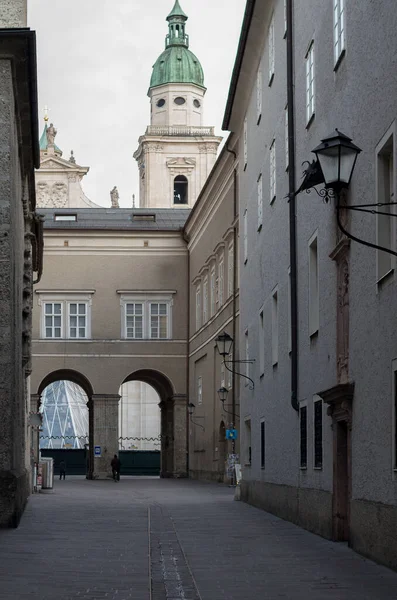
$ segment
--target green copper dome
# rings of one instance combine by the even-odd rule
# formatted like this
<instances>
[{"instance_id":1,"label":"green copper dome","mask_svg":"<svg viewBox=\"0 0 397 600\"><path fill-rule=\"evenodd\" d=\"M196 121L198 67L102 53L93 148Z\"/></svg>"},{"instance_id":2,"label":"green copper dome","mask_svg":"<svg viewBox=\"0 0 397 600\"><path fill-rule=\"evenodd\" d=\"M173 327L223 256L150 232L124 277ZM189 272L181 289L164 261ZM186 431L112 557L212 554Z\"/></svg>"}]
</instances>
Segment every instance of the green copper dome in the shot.
<instances>
[{"instance_id":1,"label":"green copper dome","mask_svg":"<svg viewBox=\"0 0 397 600\"><path fill-rule=\"evenodd\" d=\"M198 59L189 49L189 38L185 31L185 25L188 18L179 5L179 0L176 0L171 13L166 17L169 24L169 32L166 38L164 51L159 57L154 65L150 83L150 88L170 83L186 83L204 87L204 76L202 67Z\"/></svg>"}]
</instances>

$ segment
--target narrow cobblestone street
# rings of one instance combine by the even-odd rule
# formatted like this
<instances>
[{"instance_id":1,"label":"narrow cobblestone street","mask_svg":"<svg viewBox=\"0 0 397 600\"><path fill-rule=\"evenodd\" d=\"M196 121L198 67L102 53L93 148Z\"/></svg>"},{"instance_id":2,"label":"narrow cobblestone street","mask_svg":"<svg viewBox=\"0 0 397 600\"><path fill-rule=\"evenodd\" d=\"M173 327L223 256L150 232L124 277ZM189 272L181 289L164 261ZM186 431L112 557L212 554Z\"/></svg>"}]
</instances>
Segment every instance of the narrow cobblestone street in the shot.
<instances>
[{"instance_id":1,"label":"narrow cobblestone street","mask_svg":"<svg viewBox=\"0 0 397 600\"><path fill-rule=\"evenodd\" d=\"M344 545L332 543L271 515L233 499L233 491L225 486L188 481L126 478L116 485L113 481L88 481L77 477L55 482L54 491L31 496L19 529L0 531L0 599L67 600L76 598L98 600L105 598L112 600L240 600L285 598L300 600L392 600L397 598L397 574L357 555Z\"/></svg>"}]
</instances>

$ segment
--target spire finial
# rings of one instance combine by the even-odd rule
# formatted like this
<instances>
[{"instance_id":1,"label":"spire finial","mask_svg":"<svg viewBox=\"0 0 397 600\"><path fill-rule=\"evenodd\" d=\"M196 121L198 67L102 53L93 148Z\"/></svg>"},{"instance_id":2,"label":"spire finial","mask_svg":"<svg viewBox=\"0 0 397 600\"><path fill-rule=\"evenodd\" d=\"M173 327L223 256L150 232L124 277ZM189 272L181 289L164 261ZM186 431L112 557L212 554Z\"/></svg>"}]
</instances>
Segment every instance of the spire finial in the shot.
<instances>
[{"instance_id":1,"label":"spire finial","mask_svg":"<svg viewBox=\"0 0 397 600\"><path fill-rule=\"evenodd\" d=\"M71 150L71 155L69 159L69 162L75 164L76 162L75 155L74 157L74 152L75 151Z\"/></svg>"},{"instance_id":2,"label":"spire finial","mask_svg":"<svg viewBox=\"0 0 397 600\"><path fill-rule=\"evenodd\" d=\"M49 110L47 105L45 105L44 108L44 121L47 123L49 119L49 114L48 116Z\"/></svg>"}]
</instances>

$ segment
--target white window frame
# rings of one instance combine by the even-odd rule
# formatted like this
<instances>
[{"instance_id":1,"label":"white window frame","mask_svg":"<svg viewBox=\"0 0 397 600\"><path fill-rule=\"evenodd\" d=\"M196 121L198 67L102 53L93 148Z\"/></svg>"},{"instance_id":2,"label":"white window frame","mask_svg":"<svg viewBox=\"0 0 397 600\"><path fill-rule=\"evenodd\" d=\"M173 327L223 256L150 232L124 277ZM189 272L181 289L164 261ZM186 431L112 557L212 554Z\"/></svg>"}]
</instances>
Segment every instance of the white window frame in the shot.
<instances>
[{"instance_id":1,"label":"white window frame","mask_svg":"<svg viewBox=\"0 0 397 600\"><path fill-rule=\"evenodd\" d=\"M287 271L288 277L288 316L287 325L288 333L287 331L288 339L288 352L290 353L292 350L292 329L291 316L292 298L291 275L291 269L289 266Z\"/></svg>"},{"instance_id":2,"label":"white window frame","mask_svg":"<svg viewBox=\"0 0 397 600\"><path fill-rule=\"evenodd\" d=\"M208 299L208 275L206 275L203 280L203 302L202 313L203 317L202 322L203 326L208 320L208 304L209 306Z\"/></svg>"},{"instance_id":3,"label":"white window frame","mask_svg":"<svg viewBox=\"0 0 397 600\"><path fill-rule=\"evenodd\" d=\"M274 79L275 69L275 34L274 17L273 13L270 23L268 33L268 41L269 63L269 85L270 87Z\"/></svg>"},{"instance_id":4,"label":"white window frame","mask_svg":"<svg viewBox=\"0 0 397 600\"><path fill-rule=\"evenodd\" d=\"M308 243L308 293L309 297L308 300L309 336L312 336L318 333L319 329L319 270L318 247L318 230L311 237Z\"/></svg>"},{"instance_id":5,"label":"white window frame","mask_svg":"<svg viewBox=\"0 0 397 600\"><path fill-rule=\"evenodd\" d=\"M306 68L306 127L308 127L314 117L315 113L315 63L314 40L312 40L310 44L305 58Z\"/></svg>"},{"instance_id":6,"label":"white window frame","mask_svg":"<svg viewBox=\"0 0 397 600\"><path fill-rule=\"evenodd\" d=\"M147 340L163 342L172 338L172 313L173 299L172 295L154 294L121 294L120 298L121 314L121 339L132 341L140 341ZM127 304L143 304L143 338L130 337L127 337ZM167 334L165 338L152 337L151 316L151 304L166 304Z\"/></svg>"},{"instance_id":7,"label":"white window frame","mask_svg":"<svg viewBox=\"0 0 397 600\"><path fill-rule=\"evenodd\" d=\"M270 205L274 202L276 198L276 153L275 140L274 138L269 151L270 180L269 178L270 184Z\"/></svg>"},{"instance_id":8,"label":"white window frame","mask_svg":"<svg viewBox=\"0 0 397 600\"><path fill-rule=\"evenodd\" d=\"M202 324L201 299L201 282L196 285L196 331L197 331L201 328Z\"/></svg>"},{"instance_id":9,"label":"white window frame","mask_svg":"<svg viewBox=\"0 0 397 600\"><path fill-rule=\"evenodd\" d=\"M272 366L274 367L278 364L279 354L279 315L278 292L278 285L272 291L272 329Z\"/></svg>"},{"instance_id":10,"label":"white window frame","mask_svg":"<svg viewBox=\"0 0 397 600\"><path fill-rule=\"evenodd\" d=\"M246 264L248 260L248 217L247 208L246 208L243 215L243 250L244 254L243 255L244 264Z\"/></svg>"},{"instance_id":11,"label":"white window frame","mask_svg":"<svg viewBox=\"0 0 397 600\"><path fill-rule=\"evenodd\" d=\"M231 241L228 246L228 297L232 296L234 292L234 243L235 242Z\"/></svg>"},{"instance_id":12,"label":"white window frame","mask_svg":"<svg viewBox=\"0 0 397 600\"><path fill-rule=\"evenodd\" d=\"M250 365L248 361L250 360L249 355L250 357L249 335L249 332L247 328L244 333L245 347L245 373L247 377L250 377ZM245 383L245 386L248 386L248 379Z\"/></svg>"},{"instance_id":13,"label":"white window frame","mask_svg":"<svg viewBox=\"0 0 397 600\"><path fill-rule=\"evenodd\" d=\"M376 203L396 201L396 123L395 121L382 138L376 148L376 155L375 159L376 171L375 175L376 179ZM376 214L376 244L396 251L396 228L395 217ZM380 250L377 250L376 273L376 277L378 284L386 277L394 271L396 267L396 257ZM395 215L396 209L395 205L383 207L384 212L389 212Z\"/></svg>"},{"instance_id":14,"label":"white window frame","mask_svg":"<svg viewBox=\"0 0 397 600\"><path fill-rule=\"evenodd\" d=\"M265 344L264 311L264 307L262 307L259 313L259 324L258 331L259 339L258 341L259 345L259 376L262 377L265 371Z\"/></svg>"},{"instance_id":15,"label":"white window frame","mask_svg":"<svg viewBox=\"0 0 397 600\"><path fill-rule=\"evenodd\" d=\"M259 232L262 228L263 222L263 182L262 173L260 173L260 174L257 181L257 216L258 218L257 229Z\"/></svg>"},{"instance_id":16,"label":"white window frame","mask_svg":"<svg viewBox=\"0 0 397 600\"><path fill-rule=\"evenodd\" d=\"M40 339L52 341L66 340L75 341L81 341L91 339L91 317L92 295L94 291L84 293L64 291L59 293L43 292L37 291L39 298L38 304L41 308L40 331ZM45 312L45 308L47 304L61 304L61 337L46 337ZM83 304L86 306L85 317L85 337L70 337L70 304Z\"/></svg>"},{"instance_id":17,"label":"white window frame","mask_svg":"<svg viewBox=\"0 0 397 600\"><path fill-rule=\"evenodd\" d=\"M215 265L212 265L210 272L210 309L209 313L211 318L215 315L216 309L216 282Z\"/></svg>"},{"instance_id":18,"label":"white window frame","mask_svg":"<svg viewBox=\"0 0 397 600\"><path fill-rule=\"evenodd\" d=\"M243 131L243 142L244 162L244 170L246 169L248 161L248 127L247 118L246 116L244 120Z\"/></svg>"},{"instance_id":19,"label":"white window frame","mask_svg":"<svg viewBox=\"0 0 397 600\"><path fill-rule=\"evenodd\" d=\"M345 11L344 0L333 0L333 16L334 38L334 69L337 69L345 53L346 46L345 45Z\"/></svg>"},{"instance_id":20,"label":"white window frame","mask_svg":"<svg viewBox=\"0 0 397 600\"><path fill-rule=\"evenodd\" d=\"M163 340L170 339L170 303L166 301L160 300L151 300L148 304L148 331L150 340ZM166 337L160 337L161 326L160 325L160 318L166 316ZM152 313L152 307L155 305L165 305L166 309L166 313L161 313L159 309L156 315ZM153 335L152 319L153 317L157 317L158 321L157 329L159 334L156 336Z\"/></svg>"},{"instance_id":21,"label":"white window frame","mask_svg":"<svg viewBox=\"0 0 397 600\"><path fill-rule=\"evenodd\" d=\"M257 126L260 123L262 114L262 94L263 96L262 87L262 67L260 64L257 74L256 89L257 87Z\"/></svg>"},{"instance_id":22,"label":"white window frame","mask_svg":"<svg viewBox=\"0 0 397 600\"><path fill-rule=\"evenodd\" d=\"M224 254L223 252L220 256L218 266L218 302L220 308L223 305L224 301Z\"/></svg>"},{"instance_id":23,"label":"white window frame","mask_svg":"<svg viewBox=\"0 0 397 600\"><path fill-rule=\"evenodd\" d=\"M203 393L202 384L202 377L200 374L197 379L197 404L198 406L202 405L203 401L203 396L202 391Z\"/></svg>"},{"instance_id":24,"label":"white window frame","mask_svg":"<svg viewBox=\"0 0 397 600\"><path fill-rule=\"evenodd\" d=\"M289 165L289 132L288 111L288 105L286 105L285 110L285 166L285 170L288 171Z\"/></svg>"},{"instance_id":25,"label":"white window frame","mask_svg":"<svg viewBox=\"0 0 397 600\"><path fill-rule=\"evenodd\" d=\"M139 340L144 339L145 326L144 321L145 317L144 312L144 306L142 302L137 302L126 302L124 306L124 310L125 312L124 316L125 320L125 335L126 339L134 339ZM136 334L136 319L141 317L142 323L142 336L138 337ZM134 332L134 336L128 336L128 330L130 328L127 324L128 317L132 317L134 322L133 328ZM137 315L136 311L136 306L142 306L142 313ZM130 305L134 305L134 313L129 313L127 312Z\"/></svg>"},{"instance_id":26,"label":"white window frame","mask_svg":"<svg viewBox=\"0 0 397 600\"><path fill-rule=\"evenodd\" d=\"M287 34L288 23L287 12L287 0L284 0L284 15L283 13L284 19L284 33L283 37L285 38Z\"/></svg>"}]
</instances>

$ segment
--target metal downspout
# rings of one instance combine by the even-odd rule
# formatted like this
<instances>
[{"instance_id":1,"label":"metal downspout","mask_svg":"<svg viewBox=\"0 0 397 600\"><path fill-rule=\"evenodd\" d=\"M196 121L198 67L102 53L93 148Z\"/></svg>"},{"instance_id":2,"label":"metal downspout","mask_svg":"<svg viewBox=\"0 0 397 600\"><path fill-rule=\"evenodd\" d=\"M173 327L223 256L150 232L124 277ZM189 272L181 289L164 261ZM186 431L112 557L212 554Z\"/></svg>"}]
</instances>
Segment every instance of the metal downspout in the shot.
<instances>
[{"instance_id":1,"label":"metal downspout","mask_svg":"<svg viewBox=\"0 0 397 600\"><path fill-rule=\"evenodd\" d=\"M291 404L295 411L299 411L298 390L298 309L297 286L297 251L296 228L296 207L295 184L296 175L295 170L295 133L294 110L294 84L293 79L294 67L293 63L294 59L293 46L293 0L286 0L287 34L287 100L288 122L288 159L289 181L289 227L290 257L291 317Z\"/></svg>"}]
</instances>

